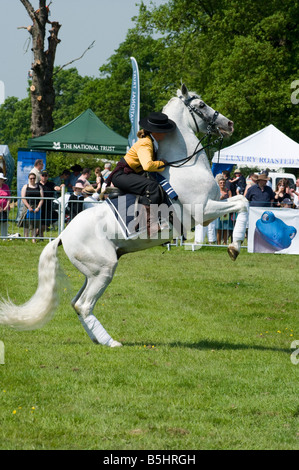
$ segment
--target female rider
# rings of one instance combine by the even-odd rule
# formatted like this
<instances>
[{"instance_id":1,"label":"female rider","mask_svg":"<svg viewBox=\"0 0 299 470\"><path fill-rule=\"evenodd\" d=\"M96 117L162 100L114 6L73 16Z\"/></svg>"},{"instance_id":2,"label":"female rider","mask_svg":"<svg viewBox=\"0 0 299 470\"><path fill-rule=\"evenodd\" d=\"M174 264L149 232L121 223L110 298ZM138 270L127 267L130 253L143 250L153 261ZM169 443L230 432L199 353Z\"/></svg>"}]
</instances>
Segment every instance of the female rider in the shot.
<instances>
[{"instance_id":1,"label":"female rider","mask_svg":"<svg viewBox=\"0 0 299 470\"><path fill-rule=\"evenodd\" d=\"M163 159L161 160L156 160L156 156L159 142L163 140L167 134L174 131L176 127L175 122L169 119L166 114L159 112L152 112L145 118L141 119L139 123L141 128L137 135L139 140L131 147L127 153L118 163L116 167L107 179L107 185L112 184L124 192L139 195L139 202L145 206L148 217L147 222L148 234L150 229L149 215L150 204L161 204L163 201L163 195L159 183L150 173L163 171L167 161Z\"/></svg>"}]
</instances>

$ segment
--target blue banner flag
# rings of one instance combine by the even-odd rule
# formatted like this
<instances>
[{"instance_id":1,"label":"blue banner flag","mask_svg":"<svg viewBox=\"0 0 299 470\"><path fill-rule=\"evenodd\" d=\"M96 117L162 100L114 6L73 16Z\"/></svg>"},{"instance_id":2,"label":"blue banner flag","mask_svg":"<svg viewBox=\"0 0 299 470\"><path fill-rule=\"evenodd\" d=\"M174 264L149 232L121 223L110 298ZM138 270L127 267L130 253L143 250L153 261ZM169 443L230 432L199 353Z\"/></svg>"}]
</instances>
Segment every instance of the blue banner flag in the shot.
<instances>
[{"instance_id":1,"label":"blue banner flag","mask_svg":"<svg viewBox=\"0 0 299 470\"><path fill-rule=\"evenodd\" d=\"M137 61L134 57L131 57L132 66L133 70L132 78L131 95L130 107L129 112L129 116L131 124L131 129L130 133L128 137L128 143L130 148L137 140L137 133L139 129L140 100L139 81L139 73Z\"/></svg>"}]
</instances>

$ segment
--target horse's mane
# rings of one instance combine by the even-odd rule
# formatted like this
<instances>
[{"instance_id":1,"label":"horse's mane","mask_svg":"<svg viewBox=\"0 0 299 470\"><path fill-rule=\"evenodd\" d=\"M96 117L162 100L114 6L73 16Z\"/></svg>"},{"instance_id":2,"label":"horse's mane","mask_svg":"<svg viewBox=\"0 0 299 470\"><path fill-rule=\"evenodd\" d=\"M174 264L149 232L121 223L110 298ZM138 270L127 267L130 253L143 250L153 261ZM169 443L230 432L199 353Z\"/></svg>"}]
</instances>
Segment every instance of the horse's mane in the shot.
<instances>
[{"instance_id":1,"label":"horse's mane","mask_svg":"<svg viewBox=\"0 0 299 470\"><path fill-rule=\"evenodd\" d=\"M181 96L182 96L182 93L180 89L178 89L177 92L177 96L171 98L168 102L163 108L164 110L166 106L170 104L174 101ZM201 99L201 96L196 93L197 92L190 91L188 92L190 96L193 96L199 99Z\"/></svg>"}]
</instances>

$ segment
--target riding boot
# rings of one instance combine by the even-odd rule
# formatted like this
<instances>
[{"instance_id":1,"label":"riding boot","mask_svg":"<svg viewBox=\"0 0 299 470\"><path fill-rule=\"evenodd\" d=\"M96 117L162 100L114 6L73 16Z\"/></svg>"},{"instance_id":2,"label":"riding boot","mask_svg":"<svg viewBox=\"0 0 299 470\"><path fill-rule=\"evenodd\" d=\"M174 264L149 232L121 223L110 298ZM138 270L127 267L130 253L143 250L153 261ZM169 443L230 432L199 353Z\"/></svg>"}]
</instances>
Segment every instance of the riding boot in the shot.
<instances>
[{"instance_id":1,"label":"riding boot","mask_svg":"<svg viewBox=\"0 0 299 470\"><path fill-rule=\"evenodd\" d=\"M153 220L153 218L151 218L151 215L150 206L144 206L146 210L147 220L147 233L148 237L152 237L156 234L160 232L161 232L161 227L159 222L158 219Z\"/></svg>"}]
</instances>

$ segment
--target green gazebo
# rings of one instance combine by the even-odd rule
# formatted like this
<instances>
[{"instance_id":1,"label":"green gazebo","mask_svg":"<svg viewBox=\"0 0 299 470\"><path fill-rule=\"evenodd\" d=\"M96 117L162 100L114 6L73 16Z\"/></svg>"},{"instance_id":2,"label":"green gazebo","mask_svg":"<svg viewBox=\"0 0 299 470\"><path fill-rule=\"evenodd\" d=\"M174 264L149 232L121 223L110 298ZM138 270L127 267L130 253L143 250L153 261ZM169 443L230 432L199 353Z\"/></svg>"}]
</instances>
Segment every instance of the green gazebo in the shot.
<instances>
[{"instance_id":1,"label":"green gazebo","mask_svg":"<svg viewBox=\"0 0 299 470\"><path fill-rule=\"evenodd\" d=\"M115 155L122 155L126 154L128 143L127 139L119 135L108 127L95 115L91 109L88 109L70 122L62 127L47 134L40 137L28 139L28 148L32 150L70 152Z\"/></svg>"}]
</instances>

